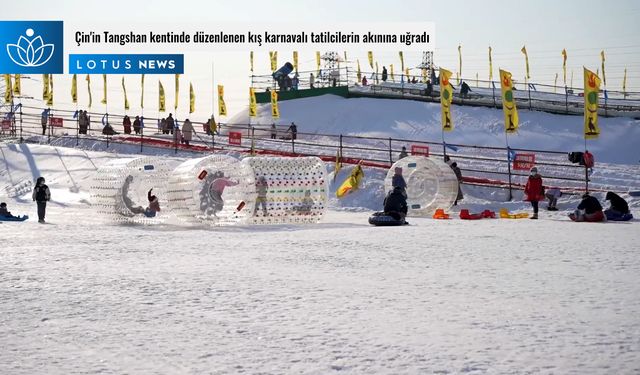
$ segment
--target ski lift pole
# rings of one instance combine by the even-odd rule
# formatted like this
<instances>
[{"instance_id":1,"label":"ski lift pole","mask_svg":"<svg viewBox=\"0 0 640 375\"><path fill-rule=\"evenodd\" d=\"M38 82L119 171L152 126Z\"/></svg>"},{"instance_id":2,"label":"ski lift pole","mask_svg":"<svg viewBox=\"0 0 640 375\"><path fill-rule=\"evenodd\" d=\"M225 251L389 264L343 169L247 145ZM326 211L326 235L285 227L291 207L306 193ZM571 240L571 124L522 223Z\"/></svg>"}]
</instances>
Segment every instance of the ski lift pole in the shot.
<instances>
[{"instance_id":1,"label":"ski lift pole","mask_svg":"<svg viewBox=\"0 0 640 375\"><path fill-rule=\"evenodd\" d=\"M389 138L389 155L390 165L394 164L393 163L392 148L392 138Z\"/></svg>"},{"instance_id":2,"label":"ski lift pole","mask_svg":"<svg viewBox=\"0 0 640 375\"><path fill-rule=\"evenodd\" d=\"M47 121L46 121L48 124L48 142L46 143L50 144L51 134L51 124L50 120L51 118L50 113L51 109L50 106L47 110Z\"/></svg>"},{"instance_id":3,"label":"ski lift pole","mask_svg":"<svg viewBox=\"0 0 640 375\"><path fill-rule=\"evenodd\" d=\"M23 143L23 117L22 106L20 106L20 143Z\"/></svg>"},{"instance_id":4,"label":"ski lift pole","mask_svg":"<svg viewBox=\"0 0 640 375\"><path fill-rule=\"evenodd\" d=\"M513 197L512 192L512 184L511 163L511 150L508 143L508 134L505 130L505 138L507 149L507 157L508 175L509 193L508 197L508 201L511 201Z\"/></svg>"},{"instance_id":5,"label":"ski lift pole","mask_svg":"<svg viewBox=\"0 0 640 375\"><path fill-rule=\"evenodd\" d=\"M585 168L585 193L588 193L589 191L589 177L588 168L586 164L587 163L583 163ZM587 147L587 140L586 135L584 140L585 146L585 154L588 152Z\"/></svg>"}]
</instances>

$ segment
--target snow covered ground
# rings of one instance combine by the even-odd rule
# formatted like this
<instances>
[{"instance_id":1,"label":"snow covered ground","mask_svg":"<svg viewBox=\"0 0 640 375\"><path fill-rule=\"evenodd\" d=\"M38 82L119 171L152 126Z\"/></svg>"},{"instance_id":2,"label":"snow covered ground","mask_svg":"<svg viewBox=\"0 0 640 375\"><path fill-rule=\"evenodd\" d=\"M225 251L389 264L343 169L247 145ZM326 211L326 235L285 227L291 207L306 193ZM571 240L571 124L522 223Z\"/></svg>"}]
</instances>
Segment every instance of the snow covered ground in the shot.
<instances>
[{"instance_id":1,"label":"snow covered ground","mask_svg":"<svg viewBox=\"0 0 640 375\"><path fill-rule=\"evenodd\" d=\"M586 224L570 222L565 214L575 206L576 199L562 200L559 212L542 211L541 220L442 221L411 217L411 226L379 229L365 224L371 210L380 208L384 171L367 168L364 188L342 201L332 200L332 208L319 225L239 227L204 230L171 225L150 227L112 225L94 213L88 202L90 181L97 166L121 154L37 145L1 145L0 196L14 213L35 216L35 205L30 201L31 181L40 174L46 176L53 196L44 226L33 221L0 224L0 374L138 373L179 374L185 373L310 374L345 373L417 374L428 373L499 373L628 374L640 372L640 261L636 245L640 239L639 222ZM461 208L531 210L524 201L501 202L504 196L470 188ZM638 200L631 200L632 211L638 211Z\"/></svg>"}]
</instances>

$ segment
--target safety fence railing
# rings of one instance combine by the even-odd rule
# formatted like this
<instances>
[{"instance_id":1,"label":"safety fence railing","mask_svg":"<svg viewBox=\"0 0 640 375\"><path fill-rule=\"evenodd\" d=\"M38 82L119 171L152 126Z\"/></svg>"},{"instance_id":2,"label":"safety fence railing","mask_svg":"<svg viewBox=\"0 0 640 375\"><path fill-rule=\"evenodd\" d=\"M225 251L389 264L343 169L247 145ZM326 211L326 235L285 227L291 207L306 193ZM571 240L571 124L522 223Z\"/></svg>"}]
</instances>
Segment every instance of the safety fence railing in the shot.
<instances>
[{"instance_id":1,"label":"safety fence railing","mask_svg":"<svg viewBox=\"0 0 640 375\"><path fill-rule=\"evenodd\" d=\"M529 166L538 166L547 186L559 187L566 192L576 192L588 190L608 190L621 191L637 189L635 180L625 184L612 185L606 181L593 180L589 169L582 165L569 163L566 151L509 148L446 143L422 140L301 132L292 133L291 127L271 124L219 124L215 132L207 132L208 122L192 121L195 131L189 144L185 144L174 129L174 134L162 134L157 118L144 118L143 126L137 135L133 129L127 134L122 123L123 116L119 114L108 114L90 113L89 126L85 134L80 134L79 120L74 111L51 109L43 127L41 108L26 107L11 115L11 128L3 135L14 137L20 141L41 142L55 145L76 146L102 144L106 150L113 144L126 145L131 152L143 152L147 149L178 153L195 153L221 151L271 155L300 156L317 156L326 161L337 161L343 164L360 164L387 169L399 158L404 146L408 154L428 155L443 158L447 157L456 162L463 172L465 184L487 186L507 189L511 198L513 190L522 189L528 176ZM111 125L116 134L103 135L103 122ZM178 120L179 128L184 123Z\"/></svg>"}]
</instances>

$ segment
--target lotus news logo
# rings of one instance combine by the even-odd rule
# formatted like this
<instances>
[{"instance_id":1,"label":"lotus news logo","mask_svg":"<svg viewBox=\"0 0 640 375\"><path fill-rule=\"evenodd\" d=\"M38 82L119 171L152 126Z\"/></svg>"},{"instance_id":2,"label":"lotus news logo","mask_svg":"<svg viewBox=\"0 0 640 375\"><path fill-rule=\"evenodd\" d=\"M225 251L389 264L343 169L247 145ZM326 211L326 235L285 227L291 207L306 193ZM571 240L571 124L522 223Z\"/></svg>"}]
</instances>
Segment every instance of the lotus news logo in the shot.
<instances>
[{"instance_id":1,"label":"lotus news logo","mask_svg":"<svg viewBox=\"0 0 640 375\"><path fill-rule=\"evenodd\" d=\"M0 46L6 46L6 54L0 53L0 73L5 73L27 74L32 73L55 74L63 73L63 21L0 21Z\"/></svg>"}]
</instances>

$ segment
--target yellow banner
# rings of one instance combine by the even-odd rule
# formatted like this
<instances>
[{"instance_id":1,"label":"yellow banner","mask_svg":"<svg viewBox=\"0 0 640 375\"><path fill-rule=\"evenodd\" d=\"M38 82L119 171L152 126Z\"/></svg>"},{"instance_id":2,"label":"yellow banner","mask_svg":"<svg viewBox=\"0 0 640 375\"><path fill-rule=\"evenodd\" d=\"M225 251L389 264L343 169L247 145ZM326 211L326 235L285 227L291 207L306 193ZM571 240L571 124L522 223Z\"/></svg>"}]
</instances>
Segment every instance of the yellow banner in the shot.
<instances>
[{"instance_id":1,"label":"yellow banner","mask_svg":"<svg viewBox=\"0 0 640 375\"><path fill-rule=\"evenodd\" d=\"M401 64L401 71L404 71L405 68L404 63L403 51L399 51L399 56Z\"/></svg>"},{"instance_id":2,"label":"yellow banner","mask_svg":"<svg viewBox=\"0 0 640 375\"><path fill-rule=\"evenodd\" d=\"M86 82L87 80L88 97L89 99L88 104L88 108L91 108L92 102L92 96L90 84L91 82L90 76L88 73L85 78Z\"/></svg>"},{"instance_id":3,"label":"yellow banner","mask_svg":"<svg viewBox=\"0 0 640 375\"><path fill-rule=\"evenodd\" d=\"M47 106L53 106L53 76L51 73L49 76L49 86L50 84L49 95L47 101Z\"/></svg>"},{"instance_id":4,"label":"yellow banner","mask_svg":"<svg viewBox=\"0 0 640 375\"><path fill-rule=\"evenodd\" d=\"M358 83L361 83L362 81L361 70L360 66L359 59L357 59L357 79Z\"/></svg>"},{"instance_id":5,"label":"yellow banner","mask_svg":"<svg viewBox=\"0 0 640 375\"><path fill-rule=\"evenodd\" d=\"M567 83L566 71L566 67L567 55L566 49L563 49L561 53L563 57L563 80L565 87Z\"/></svg>"},{"instance_id":6,"label":"yellow banner","mask_svg":"<svg viewBox=\"0 0 640 375\"><path fill-rule=\"evenodd\" d=\"M526 45L521 48L521 52L525 55L526 71L526 76L527 80L530 79L530 71L529 67L528 54L526 49Z\"/></svg>"},{"instance_id":7,"label":"yellow banner","mask_svg":"<svg viewBox=\"0 0 640 375\"><path fill-rule=\"evenodd\" d=\"M175 84L175 94L174 107L174 111L177 111L178 106L179 102L179 74L175 74L175 80L174 78Z\"/></svg>"},{"instance_id":8,"label":"yellow banner","mask_svg":"<svg viewBox=\"0 0 640 375\"><path fill-rule=\"evenodd\" d=\"M585 139L596 139L600 134L600 129L598 125L598 103L601 80L595 73L583 67L584 71L584 135Z\"/></svg>"},{"instance_id":9,"label":"yellow banner","mask_svg":"<svg viewBox=\"0 0 640 375\"><path fill-rule=\"evenodd\" d=\"M512 73L499 69L502 95L502 101L506 133L515 133L517 130L519 125L519 121L513 90Z\"/></svg>"},{"instance_id":10,"label":"yellow banner","mask_svg":"<svg viewBox=\"0 0 640 375\"><path fill-rule=\"evenodd\" d=\"M276 119L281 117L280 116L280 115L278 107L278 96L277 92L274 90L272 91L271 92L271 100L272 118Z\"/></svg>"},{"instance_id":11,"label":"yellow banner","mask_svg":"<svg viewBox=\"0 0 640 375\"><path fill-rule=\"evenodd\" d=\"M165 91L161 82L159 80L159 102L158 109L159 107L159 112L165 112L166 108L165 103L166 96L165 98Z\"/></svg>"},{"instance_id":12,"label":"yellow banner","mask_svg":"<svg viewBox=\"0 0 640 375\"><path fill-rule=\"evenodd\" d=\"M250 51L250 71L253 72L254 70L254 55L253 51Z\"/></svg>"},{"instance_id":13,"label":"yellow banner","mask_svg":"<svg viewBox=\"0 0 640 375\"><path fill-rule=\"evenodd\" d=\"M77 76L75 73L72 77L71 92L72 103L77 103Z\"/></svg>"},{"instance_id":14,"label":"yellow banner","mask_svg":"<svg viewBox=\"0 0 640 375\"><path fill-rule=\"evenodd\" d=\"M13 89L12 85L11 76L10 74L4 74L5 84L5 92L4 99L6 103L10 103L12 101L13 97Z\"/></svg>"},{"instance_id":15,"label":"yellow banner","mask_svg":"<svg viewBox=\"0 0 640 375\"><path fill-rule=\"evenodd\" d=\"M45 101L47 101L49 97L49 90L50 86L49 81L49 74L43 74L43 84L42 99Z\"/></svg>"},{"instance_id":16,"label":"yellow banner","mask_svg":"<svg viewBox=\"0 0 640 375\"><path fill-rule=\"evenodd\" d=\"M343 182L336 192L336 197L341 198L349 193L358 189L361 182L364 176L364 173L361 166L358 163L352 170L349 177Z\"/></svg>"},{"instance_id":17,"label":"yellow banner","mask_svg":"<svg viewBox=\"0 0 640 375\"><path fill-rule=\"evenodd\" d=\"M141 77L141 109L144 109L144 90L145 74L142 74Z\"/></svg>"},{"instance_id":18,"label":"yellow banner","mask_svg":"<svg viewBox=\"0 0 640 375\"><path fill-rule=\"evenodd\" d=\"M21 74L16 74L14 75L15 81L13 91L14 95L21 95Z\"/></svg>"},{"instance_id":19,"label":"yellow banner","mask_svg":"<svg viewBox=\"0 0 640 375\"><path fill-rule=\"evenodd\" d=\"M409 78L410 76L410 72L409 68L406 68L405 71L405 73L408 81L410 78Z\"/></svg>"},{"instance_id":20,"label":"yellow banner","mask_svg":"<svg viewBox=\"0 0 640 375\"><path fill-rule=\"evenodd\" d=\"M390 77L392 82L395 82L394 73L393 63L389 65L390 69Z\"/></svg>"},{"instance_id":21,"label":"yellow banner","mask_svg":"<svg viewBox=\"0 0 640 375\"><path fill-rule=\"evenodd\" d=\"M190 101L189 112L190 114L194 112L195 110L195 94L192 83L190 81L190 88L189 93Z\"/></svg>"},{"instance_id":22,"label":"yellow banner","mask_svg":"<svg viewBox=\"0 0 640 375\"><path fill-rule=\"evenodd\" d=\"M107 78L106 74L103 74L103 98L101 101L102 104L106 105L107 103Z\"/></svg>"},{"instance_id":23,"label":"yellow banner","mask_svg":"<svg viewBox=\"0 0 640 375\"><path fill-rule=\"evenodd\" d=\"M489 55L489 81L492 81L493 77L493 75L492 70L493 72L492 65L492 47L490 46L488 47ZM491 82L489 82L489 87L491 87Z\"/></svg>"},{"instance_id":24,"label":"yellow banner","mask_svg":"<svg viewBox=\"0 0 640 375\"><path fill-rule=\"evenodd\" d=\"M270 64L272 72L275 72L277 69L277 51L271 51L269 52L270 60Z\"/></svg>"},{"instance_id":25,"label":"yellow banner","mask_svg":"<svg viewBox=\"0 0 640 375\"><path fill-rule=\"evenodd\" d=\"M126 90L124 77L122 77L122 85L124 97L124 107L125 111L130 109Z\"/></svg>"},{"instance_id":26,"label":"yellow banner","mask_svg":"<svg viewBox=\"0 0 640 375\"><path fill-rule=\"evenodd\" d=\"M461 45L458 46L459 60L459 69L457 73L457 78L458 76L457 83L460 84L460 78L462 75L462 60L461 49Z\"/></svg>"},{"instance_id":27,"label":"yellow banner","mask_svg":"<svg viewBox=\"0 0 640 375\"><path fill-rule=\"evenodd\" d=\"M451 114L451 107L453 96L453 89L450 83L452 72L442 68L440 68L439 75L440 83L439 81L440 89L441 113L441 118L442 130L447 132L452 131L454 127Z\"/></svg>"},{"instance_id":28,"label":"yellow banner","mask_svg":"<svg viewBox=\"0 0 640 375\"><path fill-rule=\"evenodd\" d=\"M371 68L372 69L374 68L373 61L373 55L372 51L368 51L367 56L368 56L368 60Z\"/></svg>"},{"instance_id":29,"label":"yellow banner","mask_svg":"<svg viewBox=\"0 0 640 375\"><path fill-rule=\"evenodd\" d=\"M318 51L316 51L316 61L317 69L318 73L320 71L321 57L320 52Z\"/></svg>"},{"instance_id":30,"label":"yellow banner","mask_svg":"<svg viewBox=\"0 0 640 375\"><path fill-rule=\"evenodd\" d=\"M227 115L226 106L224 99L224 87L223 85L219 85L217 86L218 94L218 98L219 116L225 116Z\"/></svg>"},{"instance_id":31,"label":"yellow banner","mask_svg":"<svg viewBox=\"0 0 640 375\"><path fill-rule=\"evenodd\" d=\"M605 65L605 53L603 49L601 52L601 58L602 76L602 80L604 84L604 85L606 89L606 84Z\"/></svg>"},{"instance_id":32,"label":"yellow banner","mask_svg":"<svg viewBox=\"0 0 640 375\"><path fill-rule=\"evenodd\" d=\"M254 88L249 88L249 116L252 117L256 117L257 115L257 102Z\"/></svg>"},{"instance_id":33,"label":"yellow banner","mask_svg":"<svg viewBox=\"0 0 640 375\"><path fill-rule=\"evenodd\" d=\"M297 51L293 51L293 62L294 68L297 74L298 70L298 53Z\"/></svg>"}]
</instances>

